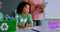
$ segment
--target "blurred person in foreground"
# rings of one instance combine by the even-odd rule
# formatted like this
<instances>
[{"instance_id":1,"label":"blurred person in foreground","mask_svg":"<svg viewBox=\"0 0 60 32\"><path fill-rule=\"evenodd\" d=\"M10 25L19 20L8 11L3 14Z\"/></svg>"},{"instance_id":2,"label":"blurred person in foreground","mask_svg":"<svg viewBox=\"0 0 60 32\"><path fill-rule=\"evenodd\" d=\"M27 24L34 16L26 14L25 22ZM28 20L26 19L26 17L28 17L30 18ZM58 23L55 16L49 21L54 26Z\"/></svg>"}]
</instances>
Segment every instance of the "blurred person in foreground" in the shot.
<instances>
[{"instance_id":1,"label":"blurred person in foreground","mask_svg":"<svg viewBox=\"0 0 60 32\"><path fill-rule=\"evenodd\" d=\"M0 0L0 22L2 18L3 20L3 13L1 12L2 8L2 2Z\"/></svg>"}]
</instances>

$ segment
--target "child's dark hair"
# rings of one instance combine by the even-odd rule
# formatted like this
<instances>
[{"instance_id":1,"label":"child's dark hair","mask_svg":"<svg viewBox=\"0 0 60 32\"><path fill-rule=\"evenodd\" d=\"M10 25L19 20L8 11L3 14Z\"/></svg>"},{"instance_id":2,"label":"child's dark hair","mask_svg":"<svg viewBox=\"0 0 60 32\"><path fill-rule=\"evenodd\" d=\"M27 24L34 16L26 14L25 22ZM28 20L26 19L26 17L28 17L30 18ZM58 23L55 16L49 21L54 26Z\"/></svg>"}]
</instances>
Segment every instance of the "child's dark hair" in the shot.
<instances>
[{"instance_id":1,"label":"child's dark hair","mask_svg":"<svg viewBox=\"0 0 60 32\"><path fill-rule=\"evenodd\" d=\"M24 6L29 5L30 7L29 9L31 9L31 7L30 4L27 2L23 2L19 3L19 5L17 7L17 13L22 13L23 11Z\"/></svg>"}]
</instances>

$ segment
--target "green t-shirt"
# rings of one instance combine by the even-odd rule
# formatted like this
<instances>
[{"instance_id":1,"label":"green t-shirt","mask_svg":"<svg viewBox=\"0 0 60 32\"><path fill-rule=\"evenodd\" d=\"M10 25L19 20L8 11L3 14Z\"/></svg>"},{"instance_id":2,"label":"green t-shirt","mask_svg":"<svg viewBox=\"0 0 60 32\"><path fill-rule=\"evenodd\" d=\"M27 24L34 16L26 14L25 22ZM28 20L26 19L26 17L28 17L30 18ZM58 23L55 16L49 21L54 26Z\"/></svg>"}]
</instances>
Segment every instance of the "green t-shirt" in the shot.
<instances>
[{"instance_id":1,"label":"green t-shirt","mask_svg":"<svg viewBox=\"0 0 60 32\"><path fill-rule=\"evenodd\" d=\"M29 24L29 23L33 24L33 22L32 18L30 14L25 14L27 15L23 16L20 14L18 14L17 21L18 19L18 23L25 25L25 24Z\"/></svg>"}]
</instances>

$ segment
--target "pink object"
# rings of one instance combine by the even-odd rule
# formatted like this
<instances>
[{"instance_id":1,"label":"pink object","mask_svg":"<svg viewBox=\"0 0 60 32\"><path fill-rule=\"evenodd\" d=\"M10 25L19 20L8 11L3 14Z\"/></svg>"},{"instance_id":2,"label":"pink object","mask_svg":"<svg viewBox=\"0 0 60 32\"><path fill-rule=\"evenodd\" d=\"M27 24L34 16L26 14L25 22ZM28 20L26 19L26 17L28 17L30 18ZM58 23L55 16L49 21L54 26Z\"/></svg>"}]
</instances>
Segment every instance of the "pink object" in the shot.
<instances>
[{"instance_id":1,"label":"pink object","mask_svg":"<svg viewBox=\"0 0 60 32\"><path fill-rule=\"evenodd\" d=\"M38 4L43 3L41 2L45 0L23 0L27 2L29 1L35 4Z\"/></svg>"},{"instance_id":2,"label":"pink object","mask_svg":"<svg viewBox=\"0 0 60 32\"><path fill-rule=\"evenodd\" d=\"M49 23L49 27L52 28L59 28L60 26L60 20L55 20L57 21L52 21Z\"/></svg>"},{"instance_id":3,"label":"pink object","mask_svg":"<svg viewBox=\"0 0 60 32\"><path fill-rule=\"evenodd\" d=\"M43 0L33 0L31 1L35 4L39 4L42 3Z\"/></svg>"},{"instance_id":4,"label":"pink object","mask_svg":"<svg viewBox=\"0 0 60 32\"><path fill-rule=\"evenodd\" d=\"M39 13L37 10L31 13L33 20L42 20L43 18L43 13Z\"/></svg>"}]
</instances>

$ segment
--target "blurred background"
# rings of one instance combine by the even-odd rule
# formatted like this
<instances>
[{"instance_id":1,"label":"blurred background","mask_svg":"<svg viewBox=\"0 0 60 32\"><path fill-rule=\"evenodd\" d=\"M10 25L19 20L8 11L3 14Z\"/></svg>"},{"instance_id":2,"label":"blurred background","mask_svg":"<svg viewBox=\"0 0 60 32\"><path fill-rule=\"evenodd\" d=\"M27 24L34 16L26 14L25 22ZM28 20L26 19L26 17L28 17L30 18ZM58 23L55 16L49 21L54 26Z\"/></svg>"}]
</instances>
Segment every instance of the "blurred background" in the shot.
<instances>
[{"instance_id":1,"label":"blurred background","mask_svg":"<svg viewBox=\"0 0 60 32\"><path fill-rule=\"evenodd\" d=\"M60 32L60 10L59 12L60 8L60 3L59 5L60 1L59 3L60 0L46 0L44 1L48 2L47 7L46 5L45 12L43 14L43 21L41 23L43 24L41 26L37 28L38 27L32 28L35 29L41 32ZM17 5L21 2L25 0L0 0L2 3L2 9L0 9L1 12L5 15L9 15L10 17L14 17L15 11L17 7ZM37 4L35 3L41 3L39 2L38 1L39 0L36 0L36 2L33 3ZM43 1L45 0L40 0ZM33 32L32 29L31 31ZM35 1L35 0L32 0L34 1ZM10 22L10 24L11 24L11 23ZM15 24L16 24L16 23L15 22ZM52 23L52 24L51 25L51 23ZM22 32L22 31L21 30L21 32ZM34 32L35 32L35 31L34 30Z\"/></svg>"}]
</instances>

